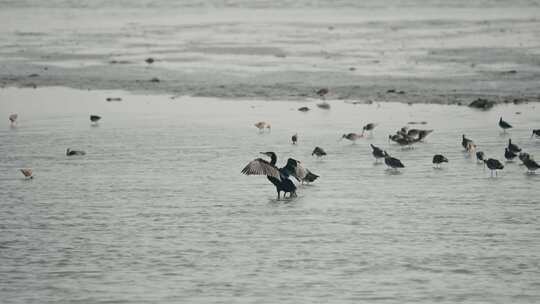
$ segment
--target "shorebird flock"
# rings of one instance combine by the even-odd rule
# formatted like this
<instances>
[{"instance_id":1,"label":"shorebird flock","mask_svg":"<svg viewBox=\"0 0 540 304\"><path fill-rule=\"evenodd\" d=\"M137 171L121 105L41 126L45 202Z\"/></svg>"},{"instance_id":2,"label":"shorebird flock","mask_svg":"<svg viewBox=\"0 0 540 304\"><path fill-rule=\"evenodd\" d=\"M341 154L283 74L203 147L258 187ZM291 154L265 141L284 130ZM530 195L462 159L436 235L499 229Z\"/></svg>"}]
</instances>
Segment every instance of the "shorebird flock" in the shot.
<instances>
[{"instance_id":1,"label":"shorebird flock","mask_svg":"<svg viewBox=\"0 0 540 304\"><path fill-rule=\"evenodd\" d=\"M295 197L297 188L293 178L298 183L312 183L318 179L319 175L304 167L303 162L289 157L284 167L277 168L277 154L271 152L260 152L265 156L270 157L270 161L258 158L250 162L240 171L245 175L265 175L276 188L279 200L283 191L283 197ZM410 128L406 126L399 129L393 134L388 134L388 142L399 145L402 149L413 149L419 143L423 142L434 130L428 129ZM477 161L482 164L490 170L490 177L496 177L499 171L504 169L503 163L496 158L488 157L484 152L479 150L475 141L463 134L461 138L461 144L464 152L476 156ZM512 163L517 157L527 169L527 174L534 174L540 167L532 155L524 151L509 138L508 143L504 150L504 157L507 163ZM391 155L383 148L370 144L371 153L377 163L383 160L389 170L396 171L406 167L401 160ZM373 136L373 131L379 124L371 122L363 126L361 132L354 132L342 134L338 141L346 139L354 144L359 140ZM441 169L445 163L449 163L449 159L441 154L434 154L431 160L434 168ZM315 146L310 155L320 160L330 156L321 146ZM259 121L254 124L260 133L271 132L271 124L265 121ZM514 127L501 117L497 123L505 135ZM74 157L87 155L85 151L77 149L66 148L66 157ZM26 179L34 179L33 170L29 168L21 168L20 171ZM8 116L11 128L17 127L19 115L14 113ZM91 125L96 126L103 117L93 114L90 118ZM296 133L291 136L291 144L298 145L301 141L300 136ZM315 93L324 100L328 93L328 89L321 89ZM530 137L540 139L540 129L533 129ZM309 111L309 107L300 107L298 111L305 112Z\"/></svg>"},{"instance_id":2,"label":"shorebird flock","mask_svg":"<svg viewBox=\"0 0 540 304\"><path fill-rule=\"evenodd\" d=\"M281 168L276 167L277 155L273 152L261 153L270 157L270 162L259 157L247 164L241 172L247 175L266 175L269 180L276 188L279 201L280 197L280 192L284 192L284 199L288 193L290 197L295 197L297 188L293 180L300 182L314 182L319 176L306 169L299 160L289 158L285 166ZM403 149L413 149L416 144L422 142L435 130L412 128L406 126L399 129L393 134L388 135L388 142L399 145ZM477 161L482 164L490 170L490 177L496 177L499 171L504 169L503 163L495 158L487 157L484 152L479 150L477 144L463 133L461 143L464 153L476 156ZM513 162L517 157L527 169L526 174L534 174L540 166L529 153L524 152L509 137L507 146L502 149L507 163ZM389 170L396 172L405 166L400 159L392 156L383 148L370 144L371 152L376 164L383 160ZM372 138L373 131L378 124L374 123L368 123L362 128L362 132L342 134L339 140L347 139L354 144L359 140L367 137L367 131ZM449 159L441 154L434 154L431 160L434 169L442 169L445 163L449 163ZM316 146L310 155L318 159L328 157L326 152L322 147ZM512 128L511 124L507 122L501 117L498 124L504 134L508 134L508 130ZM292 145L297 145L300 140L297 132L291 138ZM533 129L531 137L540 139L540 129ZM315 93L323 99L329 91L322 89ZM265 122L255 124L257 128L262 129L269 124ZM310 111L307 107L297 109L302 112Z\"/></svg>"}]
</instances>

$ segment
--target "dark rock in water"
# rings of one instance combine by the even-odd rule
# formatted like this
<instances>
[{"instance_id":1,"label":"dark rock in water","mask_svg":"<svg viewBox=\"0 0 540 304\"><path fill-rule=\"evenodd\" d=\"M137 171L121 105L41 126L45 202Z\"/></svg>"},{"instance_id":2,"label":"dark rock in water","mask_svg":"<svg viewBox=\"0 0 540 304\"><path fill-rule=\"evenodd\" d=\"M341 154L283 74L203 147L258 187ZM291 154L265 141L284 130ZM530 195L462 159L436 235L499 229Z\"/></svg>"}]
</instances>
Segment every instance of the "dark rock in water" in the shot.
<instances>
[{"instance_id":1,"label":"dark rock in water","mask_svg":"<svg viewBox=\"0 0 540 304\"><path fill-rule=\"evenodd\" d=\"M116 97L110 97L106 98L106 101L110 102L113 101L122 101L122 98Z\"/></svg>"},{"instance_id":2,"label":"dark rock in water","mask_svg":"<svg viewBox=\"0 0 540 304\"><path fill-rule=\"evenodd\" d=\"M148 58L144 61L149 64L152 64L155 60L151 57Z\"/></svg>"},{"instance_id":3,"label":"dark rock in water","mask_svg":"<svg viewBox=\"0 0 540 304\"><path fill-rule=\"evenodd\" d=\"M386 93L396 93L396 90L394 89L389 89L389 91L388 89Z\"/></svg>"},{"instance_id":4,"label":"dark rock in water","mask_svg":"<svg viewBox=\"0 0 540 304\"><path fill-rule=\"evenodd\" d=\"M482 109L486 110L492 108L495 104L495 102L487 100L488 99L478 98L469 104L469 107L477 108L478 109Z\"/></svg>"},{"instance_id":5,"label":"dark rock in water","mask_svg":"<svg viewBox=\"0 0 540 304\"><path fill-rule=\"evenodd\" d=\"M502 74L515 74L518 72L515 70L510 70L502 72Z\"/></svg>"},{"instance_id":6,"label":"dark rock in water","mask_svg":"<svg viewBox=\"0 0 540 304\"><path fill-rule=\"evenodd\" d=\"M150 82L159 83L160 81L160 79L156 77L155 77L151 79L150 78Z\"/></svg>"},{"instance_id":7,"label":"dark rock in water","mask_svg":"<svg viewBox=\"0 0 540 304\"><path fill-rule=\"evenodd\" d=\"M27 76L30 78L39 77L39 74L33 73L35 74L31 74Z\"/></svg>"},{"instance_id":8,"label":"dark rock in water","mask_svg":"<svg viewBox=\"0 0 540 304\"><path fill-rule=\"evenodd\" d=\"M308 107L301 107L297 109L299 110L297 111L306 112L310 110Z\"/></svg>"},{"instance_id":9,"label":"dark rock in water","mask_svg":"<svg viewBox=\"0 0 540 304\"><path fill-rule=\"evenodd\" d=\"M349 69L350 71L354 71L357 69L354 67L350 67Z\"/></svg>"}]
</instances>

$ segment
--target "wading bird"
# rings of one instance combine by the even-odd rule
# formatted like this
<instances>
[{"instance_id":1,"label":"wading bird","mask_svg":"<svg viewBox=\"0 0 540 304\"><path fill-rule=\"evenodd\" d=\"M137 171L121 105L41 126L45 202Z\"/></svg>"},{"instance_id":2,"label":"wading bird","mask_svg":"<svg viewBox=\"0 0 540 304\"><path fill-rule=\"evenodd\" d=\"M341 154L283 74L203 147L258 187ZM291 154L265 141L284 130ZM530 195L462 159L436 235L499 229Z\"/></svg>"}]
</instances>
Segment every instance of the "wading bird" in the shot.
<instances>
[{"instance_id":1,"label":"wading bird","mask_svg":"<svg viewBox=\"0 0 540 304\"><path fill-rule=\"evenodd\" d=\"M519 160L523 162L527 159L531 158L529 154L525 152L521 152L520 154L519 152L518 158L521 159Z\"/></svg>"},{"instance_id":2,"label":"wading bird","mask_svg":"<svg viewBox=\"0 0 540 304\"><path fill-rule=\"evenodd\" d=\"M442 163L447 162L448 164L448 159L442 155L438 154L437 154L433 156L432 162L435 166L435 167L439 168Z\"/></svg>"},{"instance_id":3,"label":"wading bird","mask_svg":"<svg viewBox=\"0 0 540 304\"><path fill-rule=\"evenodd\" d=\"M312 153L312 156L315 155L319 158L319 157L326 156L327 154L323 149L317 146L318 147L315 147Z\"/></svg>"},{"instance_id":4,"label":"wading bird","mask_svg":"<svg viewBox=\"0 0 540 304\"><path fill-rule=\"evenodd\" d=\"M362 136L366 130L367 131L370 132L371 135L374 129L377 125L376 123L369 123L367 124L363 127Z\"/></svg>"},{"instance_id":5,"label":"wading bird","mask_svg":"<svg viewBox=\"0 0 540 304\"><path fill-rule=\"evenodd\" d=\"M514 153L518 153L521 152L522 149L520 148L516 145L512 143L511 139L509 139L507 148L509 148L507 149Z\"/></svg>"},{"instance_id":6,"label":"wading bird","mask_svg":"<svg viewBox=\"0 0 540 304\"><path fill-rule=\"evenodd\" d=\"M354 144L356 140L363 137L363 134L351 133L347 133L349 134L343 134L340 140L345 139L352 141Z\"/></svg>"},{"instance_id":7,"label":"wading bird","mask_svg":"<svg viewBox=\"0 0 540 304\"><path fill-rule=\"evenodd\" d=\"M71 150L69 147L66 151L66 156L78 156L85 155L86 153L85 151L79 150Z\"/></svg>"},{"instance_id":8,"label":"wading bird","mask_svg":"<svg viewBox=\"0 0 540 304\"><path fill-rule=\"evenodd\" d=\"M288 192L290 197L296 196L296 187L289 177L295 174L297 164L295 160L289 158L285 167L279 169L276 167L277 157L274 152L260 152L263 154L271 158L270 162L267 161L261 158L257 158L249 163L242 169L241 173L248 175L266 175L268 179L276 188L278 201L280 198L280 193L284 192L283 198L285 198Z\"/></svg>"},{"instance_id":9,"label":"wading bird","mask_svg":"<svg viewBox=\"0 0 540 304\"><path fill-rule=\"evenodd\" d=\"M90 121L93 123L97 123L101 118L101 116L97 115L90 115Z\"/></svg>"},{"instance_id":10,"label":"wading bird","mask_svg":"<svg viewBox=\"0 0 540 304\"><path fill-rule=\"evenodd\" d=\"M508 149L509 148L505 148L505 151L504 156L507 161L513 161L514 158L517 157L517 154L516 154Z\"/></svg>"},{"instance_id":11,"label":"wading bird","mask_svg":"<svg viewBox=\"0 0 540 304\"><path fill-rule=\"evenodd\" d=\"M478 151L477 153L476 151L476 155L477 161L478 161L483 163L485 155L483 151Z\"/></svg>"},{"instance_id":12,"label":"wading bird","mask_svg":"<svg viewBox=\"0 0 540 304\"><path fill-rule=\"evenodd\" d=\"M523 164L527 167L527 171L530 173L535 173L536 170L540 168L540 165L530 157L523 159Z\"/></svg>"},{"instance_id":13,"label":"wading bird","mask_svg":"<svg viewBox=\"0 0 540 304\"><path fill-rule=\"evenodd\" d=\"M379 159L381 159L385 158L386 154L385 151L384 151L378 147L372 144L370 144L370 145L372 149L372 154L375 158L377 163Z\"/></svg>"},{"instance_id":14,"label":"wading bird","mask_svg":"<svg viewBox=\"0 0 540 304\"><path fill-rule=\"evenodd\" d=\"M502 119L502 117L500 117L499 124L498 122L499 127L503 129L503 133L504 131L506 134L506 130L512 128L512 125L511 125L507 122Z\"/></svg>"},{"instance_id":15,"label":"wading bird","mask_svg":"<svg viewBox=\"0 0 540 304\"><path fill-rule=\"evenodd\" d=\"M262 121L255 123L254 126L259 129L260 132L264 132L265 128L269 131L271 130L271 126L270 124L263 121Z\"/></svg>"},{"instance_id":16,"label":"wading bird","mask_svg":"<svg viewBox=\"0 0 540 304\"><path fill-rule=\"evenodd\" d=\"M25 176L25 178L29 179L33 179L33 177L32 170L30 169L20 169L21 173Z\"/></svg>"},{"instance_id":17,"label":"wading bird","mask_svg":"<svg viewBox=\"0 0 540 304\"><path fill-rule=\"evenodd\" d=\"M491 172L490 173L492 177L493 175L494 172L496 177L497 175L497 170L502 170L504 167L501 162L495 159L489 158L488 160L484 160L484 162Z\"/></svg>"},{"instance_id":18,"label":"wading bird","mask_svg":"<svg viewBox=\"0 0 540 304\"><path fill-rule=\"evenodd\" d=\"M293 145L297 144L298 139L298 135L296 134L294 134L291 138L292 144L295 144Z\"/></svg>"},{"instance_id":19,"label":"wading bird","mask_svg":"<svg viewBox=\"0 0 540 304\"><path fill-rule=\"evenodd\" d=\"M386 151L384 151L385 155L385 163L388 167L393 169L396 170L399 168L403 168L405 167L402 162L398 159L390 156Z\"/></svg>"},{"instance_id":20,"label":"wading bird","mask_svg":"<svg viewBox=\"0 0 540 304\"><path fill-rule=\"evenodd\" d=\"M299 110L297 111L306 112L310 110L309 107L303 106L305 107L301 107L297 109Z\"/></svg>"},{"instance_id":21,"label":"wading bird","mask_svg":"<svg viewBox=\"0 0 540 304\"><path fill-rule=\"evenodd\" d=\"M14 113L15 114L11 114L9 117L10 123L12 126L15 125L18 118L18 114Z\"/></svg>"},{"instance_id":22,"label":"wading bird","mask_svg":"<svg viewBox=\"0 0 540 304\"><path fill-rule=\"evenodd\" d=\"M295 171L292 173L293 177L303 184L306 183L310 183L316 180L319 176L319 175L313 173L309 170L303 166L303 164L299 161L294 159L290 159L290 160L294 160L296 163Z\"/></svg>"}]
</instances>

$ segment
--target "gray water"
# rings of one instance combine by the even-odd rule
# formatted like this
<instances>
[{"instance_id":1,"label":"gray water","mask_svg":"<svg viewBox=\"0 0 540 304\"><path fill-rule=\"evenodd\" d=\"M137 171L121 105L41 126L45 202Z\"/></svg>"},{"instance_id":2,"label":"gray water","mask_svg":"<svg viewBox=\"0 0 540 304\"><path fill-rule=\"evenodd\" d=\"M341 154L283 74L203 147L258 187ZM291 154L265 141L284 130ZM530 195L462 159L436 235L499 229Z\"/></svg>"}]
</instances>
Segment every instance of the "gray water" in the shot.
<instances>
[{"instance_id":1,"label":"gray water","mask_svg":"<svg viewBox=\"0 0 540 304\"><path fill-rule=\"evenodd\" d=\"M540 110L536 104L501 105L486 113L463 107L390 103L355 105L333 100L329 111L316 108L313 99L302 102L179 98L100 91L79 91L60 88L30 90L0 89L0 117L6 118L0 126L0 298L2 303L434 303L536 303L540 301L540 238L539 175L526 174L519 162L508 163L495 179L461 148L461 133L469 135L487 155L501 160L508 137L529 153L540 158L540 140L530 139L530 129L540 127ZM242 176L239 170L263 151L276 151L279 165L291 156L322 177L311 185L299 186L298 198L277 202L273 186L262 176ZM408 151L387 142L387 135L411 121L428 121L420 127L435 129L425 142ZM406 167L396 174L374 163L368 144L377 144L402 160ZM342 133L359 131L366 122L379 122L372 137L353 143L338 140ZM440 169L434 169L430 161L434 153L443 153L451 161ZM507 134L501 134L496 124L501 115L516 127ZM263 119L273 124L272 132L260 134L252 124ZM315 145L327 149L328 157L319 161L310 155ZM65 148L86 150L87 156L65 157ZM32 167L36 178L26 181L17 169ZM10 128L6 116L17 111L21 119L16 127ZM89 113L104 116L98 126L90 125ZM288 140L297 131L300 143L293 147ZM105 102L105 97L123 96L123 102ZM306 104L313 110L303 114L295 109Z\"/></svg>"}]
</instances>

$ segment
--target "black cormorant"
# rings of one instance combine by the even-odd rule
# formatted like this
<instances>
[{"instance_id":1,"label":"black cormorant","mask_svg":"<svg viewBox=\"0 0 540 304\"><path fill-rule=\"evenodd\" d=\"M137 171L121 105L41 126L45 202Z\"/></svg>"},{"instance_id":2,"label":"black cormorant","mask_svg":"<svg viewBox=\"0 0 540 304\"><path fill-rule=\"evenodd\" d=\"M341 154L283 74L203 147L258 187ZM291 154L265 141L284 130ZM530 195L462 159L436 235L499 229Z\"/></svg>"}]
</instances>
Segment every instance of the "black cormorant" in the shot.
<instances>
[{"instance_id":1,"label":"black cormorant","mask_svg":"<svg viewBox=\"0 0 540 304\"><path fill-rule=\"evenodd\" d=\"M296 196L296 187L289 177L295 174L297 165L296 161L292 159L288 159L286 166L278 169L276 166L277 158L276 154L273 152L262 152L260 153L270 157L271 161L269 162L261 158L258 158L252 161L242 169L241 173L248 175L266 175L270 182L275 185L278 196L277 199L280 200L280 192L284 192L284 199L287 193L289 193L289 197Z\"/></svg>"}]
</instances>

